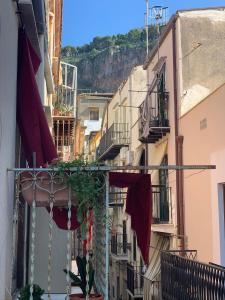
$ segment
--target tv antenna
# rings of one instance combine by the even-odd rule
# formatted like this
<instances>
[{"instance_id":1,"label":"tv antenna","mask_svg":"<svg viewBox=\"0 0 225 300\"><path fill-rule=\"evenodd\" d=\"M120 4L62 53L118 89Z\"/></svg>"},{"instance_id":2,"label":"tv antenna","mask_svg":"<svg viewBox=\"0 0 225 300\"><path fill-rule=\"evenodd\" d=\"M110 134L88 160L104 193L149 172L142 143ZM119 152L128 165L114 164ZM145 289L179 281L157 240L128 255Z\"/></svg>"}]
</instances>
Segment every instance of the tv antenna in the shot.
<instances>
[{"instance_id":1,"label":"tv antenna","mask_svg":"<svg viewBox=\"0 0 225 300\"><path fill-rule=\"evenodd\" d=\"M145 20L146 40L146 53L148 56L149 50L149 35L148 37L149 29L149 24L150 24L156 27L157 31L157 35L158 49L159 51L159 43L160 29L161 27L166 25L167 23L167 17L168 7L160 6L153 6L149 8L149 0L146 0L146 5Z\"/></svg>"}]
</instances>

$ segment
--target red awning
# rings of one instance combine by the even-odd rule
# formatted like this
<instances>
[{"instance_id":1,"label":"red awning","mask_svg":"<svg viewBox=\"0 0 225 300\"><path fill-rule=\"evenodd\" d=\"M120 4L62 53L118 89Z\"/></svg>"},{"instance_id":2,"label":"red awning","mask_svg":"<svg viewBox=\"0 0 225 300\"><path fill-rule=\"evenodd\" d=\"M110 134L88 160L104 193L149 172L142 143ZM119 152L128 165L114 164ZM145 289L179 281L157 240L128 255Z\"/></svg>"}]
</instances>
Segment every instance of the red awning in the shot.
<instances>
[{"instance_id":1,"label":"red awning","mask_svg":"<svg viewBox=\"0 0 225 300\"><path fill-rule=\"evenodd\" d=\"M122 188L128 187L127 197L126 204L126 211L131 217L131 228L135 231L137 238L137 244L141 252L144 261L147 265L149 261L149 252L151 233L152 207L152 201L151 178L149 174L128 173L110 172L109 175L109 181L110 185Z\"/></svg>"},{"instance_id":2,"label":"red awning","mask_svg":"<svg viewBox=\"0 0 225 300\"><path fill-rule=\"evenodd\" d=\"M32 47L30 42L26 35L25 31L20 31L19 36L19 46L17 92L17 122L20 132L22 143L25 153L25 155L30 167L33 167L33 153L36 153L36 167L44 166L57 158L57 153L47 122L43 108L36 81L35 76L36 73L40 64L39 58Z\"/></svg>"}]
</instances>

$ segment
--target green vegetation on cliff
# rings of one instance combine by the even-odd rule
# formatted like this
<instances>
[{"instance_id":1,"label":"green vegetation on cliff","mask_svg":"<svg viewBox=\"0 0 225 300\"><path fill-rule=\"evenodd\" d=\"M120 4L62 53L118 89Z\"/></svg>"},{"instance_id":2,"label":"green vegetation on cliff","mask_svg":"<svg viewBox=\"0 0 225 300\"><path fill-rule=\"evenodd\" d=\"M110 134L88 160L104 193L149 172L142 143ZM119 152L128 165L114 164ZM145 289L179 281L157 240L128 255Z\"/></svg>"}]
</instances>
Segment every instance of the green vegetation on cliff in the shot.
<instances>
[{"instance_id":1,"label":"green vegetation on cliff","mask_svg":"<svg viewBox=\"0 0 225 300\"><path fill-rule=\"evenodd\" d=\"M111 36L99 37L95 37L91 43L80 47L67 46L62 49L62 60L75 65L78 67L78 89L89 89L93 91L97 90L100 91L115 91L119 85L129 74L132 68L136 65L143 64L146 52L146 31L143 29L134 29L125 34L120 34ZM156 28L153 26L149 26L149 49L152 49L155 44L157 36Z\"/></svg>"}]
</instances>

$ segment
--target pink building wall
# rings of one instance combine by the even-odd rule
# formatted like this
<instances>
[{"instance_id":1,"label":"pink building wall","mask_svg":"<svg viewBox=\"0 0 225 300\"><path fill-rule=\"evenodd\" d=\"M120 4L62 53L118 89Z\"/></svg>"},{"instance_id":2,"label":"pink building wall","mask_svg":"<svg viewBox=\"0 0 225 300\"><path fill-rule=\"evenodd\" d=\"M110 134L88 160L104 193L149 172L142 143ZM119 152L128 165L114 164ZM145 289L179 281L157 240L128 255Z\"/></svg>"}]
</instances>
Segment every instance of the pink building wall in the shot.
<instances>
[{"instance_id":1,"label":"pink building wall","mask_svg":"<svg viewBox=\"0 0 225 300\"><path fill-rule=\"evenodd\" d=\"M225 244L224 243L224 217L223 196L220 184L225 183L225 85L222 86L186 114L180 120L180 132L184 137L183 151L184 159L184 164L216 164L217 170L208 170L203 172L195 171L185 171L184 178L185 225L187 240L187 247L190 249L198 249L198 259L207 262L212 261L212 262L224 265Z\"/></svg>"}]
</instances>

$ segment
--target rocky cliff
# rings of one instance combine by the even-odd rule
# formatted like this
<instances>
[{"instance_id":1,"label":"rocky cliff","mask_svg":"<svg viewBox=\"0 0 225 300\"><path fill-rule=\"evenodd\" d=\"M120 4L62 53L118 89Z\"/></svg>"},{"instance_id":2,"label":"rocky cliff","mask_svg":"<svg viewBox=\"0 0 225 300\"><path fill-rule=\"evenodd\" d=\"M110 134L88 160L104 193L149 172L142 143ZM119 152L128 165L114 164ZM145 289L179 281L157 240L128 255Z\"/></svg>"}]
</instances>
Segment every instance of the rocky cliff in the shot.
<instances>
[{"instance_id":1,"label":"rocky cliff","mask_svg":"<svg viewBox=\"0 0 225 300\"><path fill-rule=\"evenodd\" d=\"M146 46L145 42L146 38L144 29L134 29L124 35L121 34L113 36L103 37L97 37L89 44L79 47L75 47L67 46L62 49L62 60L68 62L77 66L78 70L78 92L92 91L91 92L99 91L97 92L112 92L116 91L122 81L126 79L134 66L143 64L146 57ZM149 31L150 49L154 46L156 39L156 31L153 26Z\"/></svg>"}]
</instances>

